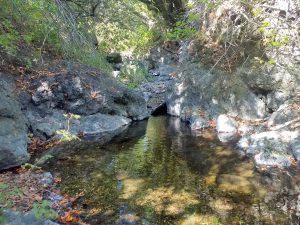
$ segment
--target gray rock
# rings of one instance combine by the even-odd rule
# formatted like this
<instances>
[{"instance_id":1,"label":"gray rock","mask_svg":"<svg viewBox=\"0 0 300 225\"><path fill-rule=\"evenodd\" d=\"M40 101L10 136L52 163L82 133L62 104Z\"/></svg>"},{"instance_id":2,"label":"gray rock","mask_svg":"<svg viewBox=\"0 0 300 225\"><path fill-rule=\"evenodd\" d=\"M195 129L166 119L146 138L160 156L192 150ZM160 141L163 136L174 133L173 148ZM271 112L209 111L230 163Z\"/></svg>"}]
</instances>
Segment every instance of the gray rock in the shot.
<instances>
[{"instance_id":1,"label":"gray rock","mask_svg":"<svg viewBox=\"0 0 300 225\"><path fill-rule=\"evenodd\" d=\"M288 70L281 67L274 66L270 69L262 66L263 67L258 68L250 63L243 66L245 68L241 68L238 73L242 78L245 84L253 91L267 96L267 107L269 111L276 111L280 105L284 103L287 100L295 96L295 93L299 93L300 87L300 79L297 75L292 73Z\"/></svg>"},{"instance_id":2,"label":"gray rock","mask_svg":"<svg viewBox=\"0 0 300 225\"><path fill-rule=\"evenodd\" d=\"M56 135L58 130L69 130L72 134L79 135L79 134L87 137L96 136L95 137L109 136L111 137L117 134L127 126L132 120L125 117L114 115L110 115L98 113L93 115L84 116L80 116L79 119L65 117L65 112L61 110L55 110L48 112L28 111L26 112L30 122L33 134L42 138L50 138Z\"/></svg>"},{"instance_id":3,"label":"gray rock","mask_svg":"<svg viewBox=\"0 0 300 225\"><path fill-rule=\"evenodd\" d=\"M156 81L143 83L139 88L142 93L143 91L144 96L144 100L145 99L147 103L147 107L150 114L151 114L157 109L165 103L165 93L169 82L167 81L158 81L160 76L159 76Z\"/></svg>"},{"instance_id":4,"label":"gray rock","mask_svg":"<svg viewBox=\"0 0 300 225\"><path fill-rule=\"evenodd\" d=\"M276 111L279 107L280 105L284 104L285 101L289 98L290 98L289 94L279 90L277 92L277 90L267 95L267 107L270 112L272 112Z\"/></svg>"},{"instance_id":5,"label":"gray rock","mask_svg":"<svg viewBox=\"0 0 300 225\"><path fill-rule=\"evenodd\" d=\"M253 132L254 132L255 128L253 126L247 125L242 125L238 127L238 133L242 136L244 136Z\"/></svg>"},{"instance_id":6,"label":"gray rock","mask_svg":"<svg viewBox=\"0 0 300 225\"><path fill-rule=\"evenodd\" d=\"M298 106L296 108L290 101L285 104L281 105L276 112L273 113L267 122L268 127L274 127L272 126L282 125L286 127L284 128L290 127L288 126L293 124L288 122L298 119L299 121L300 119L300 110Z\"/></svg>"},{"instance_id":7,"label":"gray rock","mask_svg":"<svg viewBox=\"0 0 300 225\"><path fill-rule=\"evenodd\" d=\"M0 128L0 170L7 169L16 166L20 165L25 162L29 160L29 155L27 152L27 131L26 120L21 111L21 107L17 100L15 93L16 92L15 87L12 80L6 79L4 74L0 73L1 78L0 83Z\"/></svg>"},{"instance_id":8,"label":"gray rock","mask_svg":"<svg viewBox=\"0 0 300 225\"><path fill-rule=\"evenodd\" d=\"M210 126L209 121L210 119L208 115L206 114L201 113L201 111L196 108L191 109L185 108L179 116L181 120L188 122L192 130L204 129L209 127Z\"/></svg>"},{"instance_id":9,"label":"gray rock","mask_svg":"<svg viewBox=\"0 0 300 225\"><path fill-rule=\"evenodd\" d=\"M237 131L237 126L238 126L235 120L231 118L226 115L222 114L223 115L219 115L217 119L217 124L216 129L217 127L217 132L222 133L236 133Z\"/></svg>"},{"instance_id":10,"label":"gray rock","mask_svg":"<svg viewBox=\"0 0 300 225\"><path fill-rule=\"evenodd\" d=\"M37 219L34 214L35 213L30 212L26 213L22 213L9 210L4 210L3 214L5 222L5 225L60 225L50 220L42 219Z\"/></svg>"},{"instance_id":11,"label":"gray rock","mask_svg":"<svg viewBox=\"0 0 300 225\"><path fill-rule=\"evenodd\" d=\"M237 76L231 75L230 76L222 73L210 73L197 64L189 64L182 67L177 77L168 90L167 95L167 99L168 113L175 116L180 116L185 113L184 110L189 109L198 108L201 112L205 112L211 118L217 118L218 115L223 114L227 114L231 116L237 116L248 119L253 119L262 118L266 115L265 100L261 95L257 95L250 91L246 84Z\"/></svg>"},{"instance_id":12,"label":"gray rock","mask_svg":"<svg viewBox=\"0 0 300 225\"><path fill-rule=\"evenodd\" d=\"M44 172L42 176L42 180L41 180L42 182L45 186L52 185L54 181L52 174L49 172Z\"/></svg>"},{"instance_id":13,"label":"gray rock","mask_svg":"<svg viewBox=\"0 0 300 225\"><path fill-rule=\"evenodd\" d=\"M224 143L232 141L236 139L238 138L236 137L238 137L236 132L225 132L223 133L218 133L217 135L219 140Z\"/></svg>"},{"instance_id":14,"label":"gray rock","mask_svg":"<svg viewBox=\"0 0 300 225\"><path fill-rule=\"evenodd\" d=\"M53 137L56 133L57 130L64 129L66 128L66 119L64 116L64 111L60 110L54 110L56 109L46 111L42 108L43 109L34 108L30 108L25 111L25 114L28 119L29 123L30 123L31 129L34 135L41 138L49 138Z\"/></svg>"},{"instance_id":15,"label":"gray rock","mask_svg":"<svg viewBox=\"0 0 300 225\"><path fill-rule=\"evenodd\" d=\"M237 147L242 150L246 151L250 146L250 137L245 136L241 138L237 143Z\"/></svg>"},{"instance_id":16,"label":"gray rock","mask_svg":"<svg viewBox=\"0 0 300 225\"><path fill-rule=\"evenodd\" d=\"M261 166L272 166L287 167L291 166L291 162L292 164L291 158L289 154L285 154L265 152L261 152L261 153L255 155L254 158L256 165Z\"/></svg>"},{"instance_id":17,"label":"gray rock","mask_svg":"<svg viewBox=\"0 0 300 225\"><path fill-rule=\"evenodd\" d=\"M291 164L290 146L292 141L297 139L298 132L294 131L265 131L267 132L257 133L252 135L248 137L243 137L238 143L238 147L246 151L246 153L254 156L255 161L257 165L274 166L284 166L282 167L290 166ZM295 146L295 153L297 146L297 141L294 146Z\"/></svg>"},{"instance_id":18,"label":"gray rock","mask_svg":"<svg viewBox=\"0 0 300 225\"><path fill-rule=\"evenodd\" d=\"M158 68L159 71L159 75L162 76L169 76L176 71L176 67L174 65L172 66L173 65L164 64L160 64Z\"/></svg>"},{"instance_id":19,"label":"gray rock","mask_svg":"<svg viewBox=\"0 0 300 225\"><path fill-rule=\"evenodd\" d=\"M254 134L250 136L250 143L251 143L248 150L247 151L248 154L258 154L258 153L267 151L268 152L282 152L287 153L287 152L289 148L289 143L292 133L288 132L270 131L266 131L268 132L257 133L259 134Z\"/></svg>"},{"instance_id":20,"label":"gray rock","mask_svg":"<svg viewBox=\"0 0 300 225\"><path fill-rule=\"evenodd\" d=\"M210 127L209 120L207 118L199 116L200 115L192 115L192 116L189 120L190 126L192 130L195 130L202 129Z\"/></svg>"},{"instance_id":21,"label":"gray rock","mask_svg":"<svg viewBox=\"0 0 300 225\"><path fill-rule=\"evenodd\" d=\"M300 161L300 132L297 136L292 139L291 144L291 151L293 155L296 159L298 161Z\"/></svg>"},{"instance_id":22,"label":"gray rock","mask_svg":"<svg viewBox=\"0 0 300 225\"><path fill-rule=\"evenodd\" d=\"M50 112L54 109L81 115L89 115L98 113L119 115L131 118L134 120L140 120L145 118L150 115L147 113L146 103L141 93L133 90L130 90L125 86L121 84L108 75L102 73L87 66L62 61L61 64L53 66L53 70L54 76L42 76L38 79L34 81L33 90L32 101L36 107L45 112ZM58 70L56 72L56 68L62 67L66 69L66 72L62 73ZM23 110L26 110L27 105L25 105Z\"/></svg>"},{"instance_id":23,"label":"gray rock","mask_svg":"<svg viewBox=\"0 0 300 225\"><path fill-rule=\"evenodd\" d=\"M111 137L116 135L117 134L127 126L131 121L131 120L125 117L119 116L108 115L100 114L94 114L96 115L85 116L79 119L80 120L73 121L70 125L70 131L73 133L77 134L81 134L84 136L90 137L92 136L97 137L102 136L109 136Z\"/></svg>"}]
</instances>

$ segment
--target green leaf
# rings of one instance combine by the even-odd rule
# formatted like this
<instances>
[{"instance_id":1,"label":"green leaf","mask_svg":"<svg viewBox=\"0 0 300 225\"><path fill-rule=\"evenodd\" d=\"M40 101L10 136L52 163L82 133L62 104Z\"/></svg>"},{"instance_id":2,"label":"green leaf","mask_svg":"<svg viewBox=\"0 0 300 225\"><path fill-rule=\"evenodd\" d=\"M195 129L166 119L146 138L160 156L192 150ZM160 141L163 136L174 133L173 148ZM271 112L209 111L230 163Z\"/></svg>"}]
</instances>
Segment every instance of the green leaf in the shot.
<instances>
[{"instance_id":1,"label":"green leaf","mask_svg":"<svg viewBox=\"0 0 300 225\"><path fill-rule=\"evenodd\" d=\"M266 21L262 22L261 26L264 27L269 27L270 25L270 23Z\"/></svg>"},{"instance_id":2,"label":"green leaf","mask_svg":"<svg viewBox=\"0 0 300 225\"><path fill-rule=\"evenodd\" d=\"M0 190L3 190L8 188L10 186L8 184L1 182L0 183Z\"/></svg>"},{"instance_id":3,"label":"green leaf","mask_svg":"<svg viewBox=\"0 0 300 225\"><path fill-rule=\"evenodd\" d=\"M282 44L281 43L276 41L272 41L271 44L273 47L277 48L281 47Z\"/></svg>"},{"instance_id":4,"label":"green leaf","mask_svg":"<svg viewBox=\"0 0 300 225\"><path fill-rule=\"evenodd\" d=\"M271 60L267 61L267 64L270 65L275 65L276 63L275 59L269 59Z\"/></svg>"}]
</instances>

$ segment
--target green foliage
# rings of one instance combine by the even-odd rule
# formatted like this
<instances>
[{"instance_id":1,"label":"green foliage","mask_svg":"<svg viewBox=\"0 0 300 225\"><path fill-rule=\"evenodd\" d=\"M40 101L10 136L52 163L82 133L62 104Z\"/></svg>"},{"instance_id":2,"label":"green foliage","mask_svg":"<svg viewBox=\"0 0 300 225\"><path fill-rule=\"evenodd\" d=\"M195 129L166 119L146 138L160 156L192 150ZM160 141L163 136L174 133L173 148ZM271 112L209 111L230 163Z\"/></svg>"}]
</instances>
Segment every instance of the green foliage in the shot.
<instances>
[{"instance_id":1,"label":"green foliage","mask_svg":"<svg viewBox=\"0 0 300 225\"><path fill-rule=\"evenodd\" d=\"M173 41L177 41L193 37L196 33L196 29L190 26L189 27L189 23L184 21L180 21L176 22L175 26L171 31L166 33L166 39L169 40ZM190 18L194 20L196 18L194 17Z\"/></svg>"},{"instance_id":2,"label":"green foliage","mask_svg":"<svg viewBox=\"0 0 300 225\"><path fill-rule=\"evenodd\" d=\"M0 45L4 47L8 54L13 55L15 55L17 52L17 47L15 44L19 39L19 34L15 28L14 30L14 27L12 23L7 19L2 17L2 23L0 29Z\"/></svg>"},{"instance_id":3,"label":"green foliage","mask_svg":"<svg viewBox=\"0 0 300 225\"><path fill-rule=\"evenodd\" d=\"M222 3L222 0L195 0L193 1L189 1L187 4L187 8L192 9L195 5L199 5L200 4L204 5L209 9L213 9L215 8Z\"/></svg>"},{"instance_id":4,"label":"green foliage","mask_svg":"<svg viewBox=\"0 0 300 225\"><path fill-rule=\"evenodd\" d=\"M22 166L23 169L31 170L35 171L43 169L42 168L35 165L28 163L26 163L23 165Z\"/></svg>"},{"instance_id":5,"label":"green foliage","mask_svg":"<svg viewBox=\"0 0 300 225\"><path fill-rule=\"evenodd\" d=\"M80 138L76 135L71 133L70 130L70 121L73 120L77 120L81 118L81 116L76 114L71 113L68 113L64 114L64 116L66 119L66 129L64 129L56 131L57 134L61 135L61 137L60 141L63 142L67 142L76 140L80 140Z\"/></svg>"},{"instance_id":6,"label":"green foliage","mask_svg":"<svg viewBox=\"0 0 300 225\"><path fill-rule=\"evenodd\" d=\"M111 0L107 0L97 15L99 18L95 23L96 34L99 41L100 49L106 52L126 52L138 57L140 56L144 56L153 45L158 41L165 26L163 18L158 14L148 9L147 5L138 0L125 0L120 3L119 1Z\"/></svg>"},{"instance_id":7,"label":"green foliage","mask_svg":"<svg viewBox=\"0 0 300 225\"><path fill-rule=\"evenodd\" d=\"M52 1L36 0L2 0L1 4L0 15L1 22L0 25L0 43L8 53L12 55L16 55L21 44L24 42L27 44L31 44L35 45L40 48L43 48L45 44L47 44L58 47L57 46L60 42L58 31L53 25L51 20L47 19L50 14L54 13L55 9L55 5Z\"/></svg>"},{"instance_id":8,"label":"green foliage","mask_svg":"<svg viewBox=\"0 0 300 225\"><path fill-rule=\"evenodd\" d=\"M67 142L76 140L80 140L80 138L76 135L71 133L70 131L66 130L58 130L56 133L60 135L61 135L61 137L60 141L63 142Z\"/></svg>"},{"instance_id":9,"label":"green foliage","mask_svg":"<svg viewBox=\"0 0 300 225\"><path fill-rule=\"evenodd\" d=\"M18 187L14 187L13 190L11 190L9 185L5 183L1 182L0 183L0 205L4 205L5 208L12 207L14 205L13 202L10 201L11 196L18 196L22 197L23 195L23 194Z\"/></svg>"},{"instance_id":10,"label":"green foliage","mask_svg":"<svg viewBox=\"0 0 300 225\"><path fill-rule=\"evenodd\" d=\"M6 221L3 215L1 215L2 213L2 209L0 209L0 224L5 224Z\"/></svg>"},{"instance_id":11,"label":"green foliage","mask_svg":"<svg viewBox=\"0 0 300 225\"><path fill-rule=\"evenodd\" d=\"M121 69L119 76L121 79L126 81L129 83L127 83L130 88L134 88L138 86L140 84L145 81L147 81L148 75L147 69L145 67L141 62L137 61L130 61L130 62L124 65Z\"/></svg>"},{"instance_id":12,"label":"green foliage","mask_svg":"<svg viewBox=\"0 0 300 225\"><path fill-rule=\"evenodd\" d=\"M40 203L35 203L32 210L37 219L56 219L58 216L57 212L53 210L50 206L50 202L46 200L44 200Z\"/></svg>"},{"instance_id":13,"label":"green foliage","mask_svg":"<svg viewBox=\"0 0 300 225\"><path fill-rule=\"evenodd\" d=\"M36 64L43 61L42 54L44 50L50 51L56 54L61 54L68 58L74 59L86 64L93 66L106 72L110 72L111 68L105 60L104 54L96 50L92 42L89 38L89 32L87 24L81 21L75 21L73 13L68 11L60 5L58 1L34 0L2 0L0 10L0 47L2 46L6 53L15 57L19 57L23 61L26 68L31 68ZM23 50L28 49L29 51Z\"/></svg>"}]
</instances>

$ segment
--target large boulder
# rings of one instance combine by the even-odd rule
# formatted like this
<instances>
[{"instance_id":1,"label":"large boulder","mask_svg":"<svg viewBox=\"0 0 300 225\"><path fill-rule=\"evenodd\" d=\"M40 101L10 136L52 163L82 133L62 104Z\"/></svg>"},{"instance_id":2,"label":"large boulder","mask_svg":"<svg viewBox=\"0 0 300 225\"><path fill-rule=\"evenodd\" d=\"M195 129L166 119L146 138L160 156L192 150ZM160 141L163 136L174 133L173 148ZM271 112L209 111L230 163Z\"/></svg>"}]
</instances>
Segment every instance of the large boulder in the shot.
<instances>
[{"instance_id":1,"label":"large boulder","mask_svg":"<svg viewBox=\"0 0 300 225\"><path fill-rule=\"evenodd\" d=\"M291 145L294 146L294 154L297 155L297 146L298 146L296 141L299 134L297 131L288 131L281 130L277 131L267 131L253 134L248 137L244 137L238 142L238 146L243 149L244 149L247 154L254 156L255 163L260 166L284 166L282 167L290 166L292 162L291 147Z\"/></svg>"},{"instance_id":2,"label":"large boulder","mask_svg":"<svg viewBox=\"0 0 300 225\"><path fill-rule=\"evenodd\" d=\"M0 103L0 128L0 170L7 169L16 166L20 165L25 162L29 160L29 155L27 152L27 130L26 121L21 111L21 107L16 98L15 91L15 87L13 81L7 78L4 74L0 73Z\"/></svg>"},{"instance_id":3,"label":"large boulder","mask_svg":"<svg viewBox=\"0 0 300 225\"><path fill-rule=\"evenodd\" d=\"M277 127L288 129L290 129L294 124L294 126L298 123L299 126L300 122L300 113L299 98L298 100L294 99L295 100L290 100L288 101L284 104L279 107L278 110L273 113L270 117L267 122L267 126L270 128Z\"/></svg>"},{"instance_id":4,"label":"large boulder","mask_svg":"<svg viewBox=\"0 0 300 225\"><path fill-rule=\"evenodd\" d=\"M65 129L66 129L66 123L67 121L64 115L66 113L62 110L58 110L54 109L52 110L48 110L31 107L29 107L24 113L28 119L30 126L33 135L42 138L46 138L46 139L50 138L54 136L58 130Z\"/></svg>"},{"instance_id":5,"label":"large boulder","mask_svg":"<svg viewBox=\"0 0 300 225\"><path fill-rule=\"evenodd\" d=\"M98 113L117 115L125 116L134 120L140 120L145 118L149 115L146 107L146 103L141 93L129 89L115 80L107 74L102 73L87 66L62 61L59 65L48 66L51 70L52 77L48 74L42 75L34 81L32 86L30 87L32 92L32 102L35 107L43 111L50 111L54 109L61 110L72 113L82 115L90 115ZM25 104L25 111L28 105L30 105L30 102Z\"/></svg>"},{"instance_id":6,"label":"large boulder","mask_svg":"<svg viewBox=\"0 0 300 225\"><path fill-rule=\"evenodd\" d=\"M257 93L261 93L267 97L266 105L268 112L274 112L283 104L288 100L295 97L300 90L300 77L294 74L287 69L274 66L270 69L262 66L259 68L253 65L255 63L243 65L247 67L239 70L239 74L244 82L253 92Z\"/></svg>"},{"instance_id":7,"label":"large boulder","mask_svg":"<svg viewBox=\"0 0 300 225\"><path fill-rule=\"evenodd\" d=\"M260 94L253 93L242 80L239 76L224 74L226 73L216 72L212 73L198 64L184 64L173 83L168 90L167 99L168 113L172 115L183 117L193 111L197 111L197 113L208 115L212 119L216 119L219 114L226 114L230 116L238 116L247 119L253 119L262 118L266 115L265 104L265 98Z\"/></svg>"},{"instance_id":8,"label":"large boulder","mask_svg":"<svg viewBox=\"0 0 300 225\"><path fill-rule=\"evenodd\" d=\"M77 134L81 134L86 137L89 138L94 138L98 140L100 139L103 140L108 140L110 139L124 130L131 121L131 120L125 117L113 115L106 115L98 113L98 114L91 115L82 117L77 120L73 120L70 125L70 131L73 133Z\"/></svg>"}]
</instances>

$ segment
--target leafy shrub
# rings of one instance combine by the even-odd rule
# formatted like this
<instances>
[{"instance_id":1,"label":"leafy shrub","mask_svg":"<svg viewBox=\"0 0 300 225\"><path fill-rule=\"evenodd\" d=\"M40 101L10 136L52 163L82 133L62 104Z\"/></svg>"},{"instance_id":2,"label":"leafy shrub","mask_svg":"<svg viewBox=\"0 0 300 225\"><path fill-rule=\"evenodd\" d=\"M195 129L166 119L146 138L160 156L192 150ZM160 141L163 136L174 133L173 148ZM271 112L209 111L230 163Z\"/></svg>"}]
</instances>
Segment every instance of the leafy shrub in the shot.
<instances>
[{"instance_id":1,"label":"leafy shrub","mask_svg":"<svg viewBox=\"0 0 300 225\"><path fill-rule=\"evenodd\" d=\"M97 15L100 18L95 23L96 34L99 41L100 48L106 52L126 52L132 54L137 57L141 57L148 53L148 50L158 41L165 26L163 18L159 14L154 11L149 10L146 4L139 0L124 0L121 5L120 2L113 0L107 0Z\"/></svg>"},{"instance_id":2,"label":"leafy shrub","mask_svg":"<svg viewBox=\"0 0 300 225\"><path fill-rule=\"evenodd\" d=\"M147 81L148 75L147 69L145 67L140 61L131 61L127 63L121 68L120 74L120 78L127 81L129 87L134 88L138 86L140 84L145 81Z\"/></svg>"},{"instance_id":3,"label":"leafy shrub","mask_svg":"<svg viewBox=\"0 0 300 225\"><path fill-rule=\"evenodd\" d=\"M184 21L180 21L176 22L175 26L171 31L166 33L166 38L167 40L176 41L182 40L184 39L194 37L192 36L196 34L196 29L192 27L190 27L188 23Z\"/></svg>"}]
</instances>

